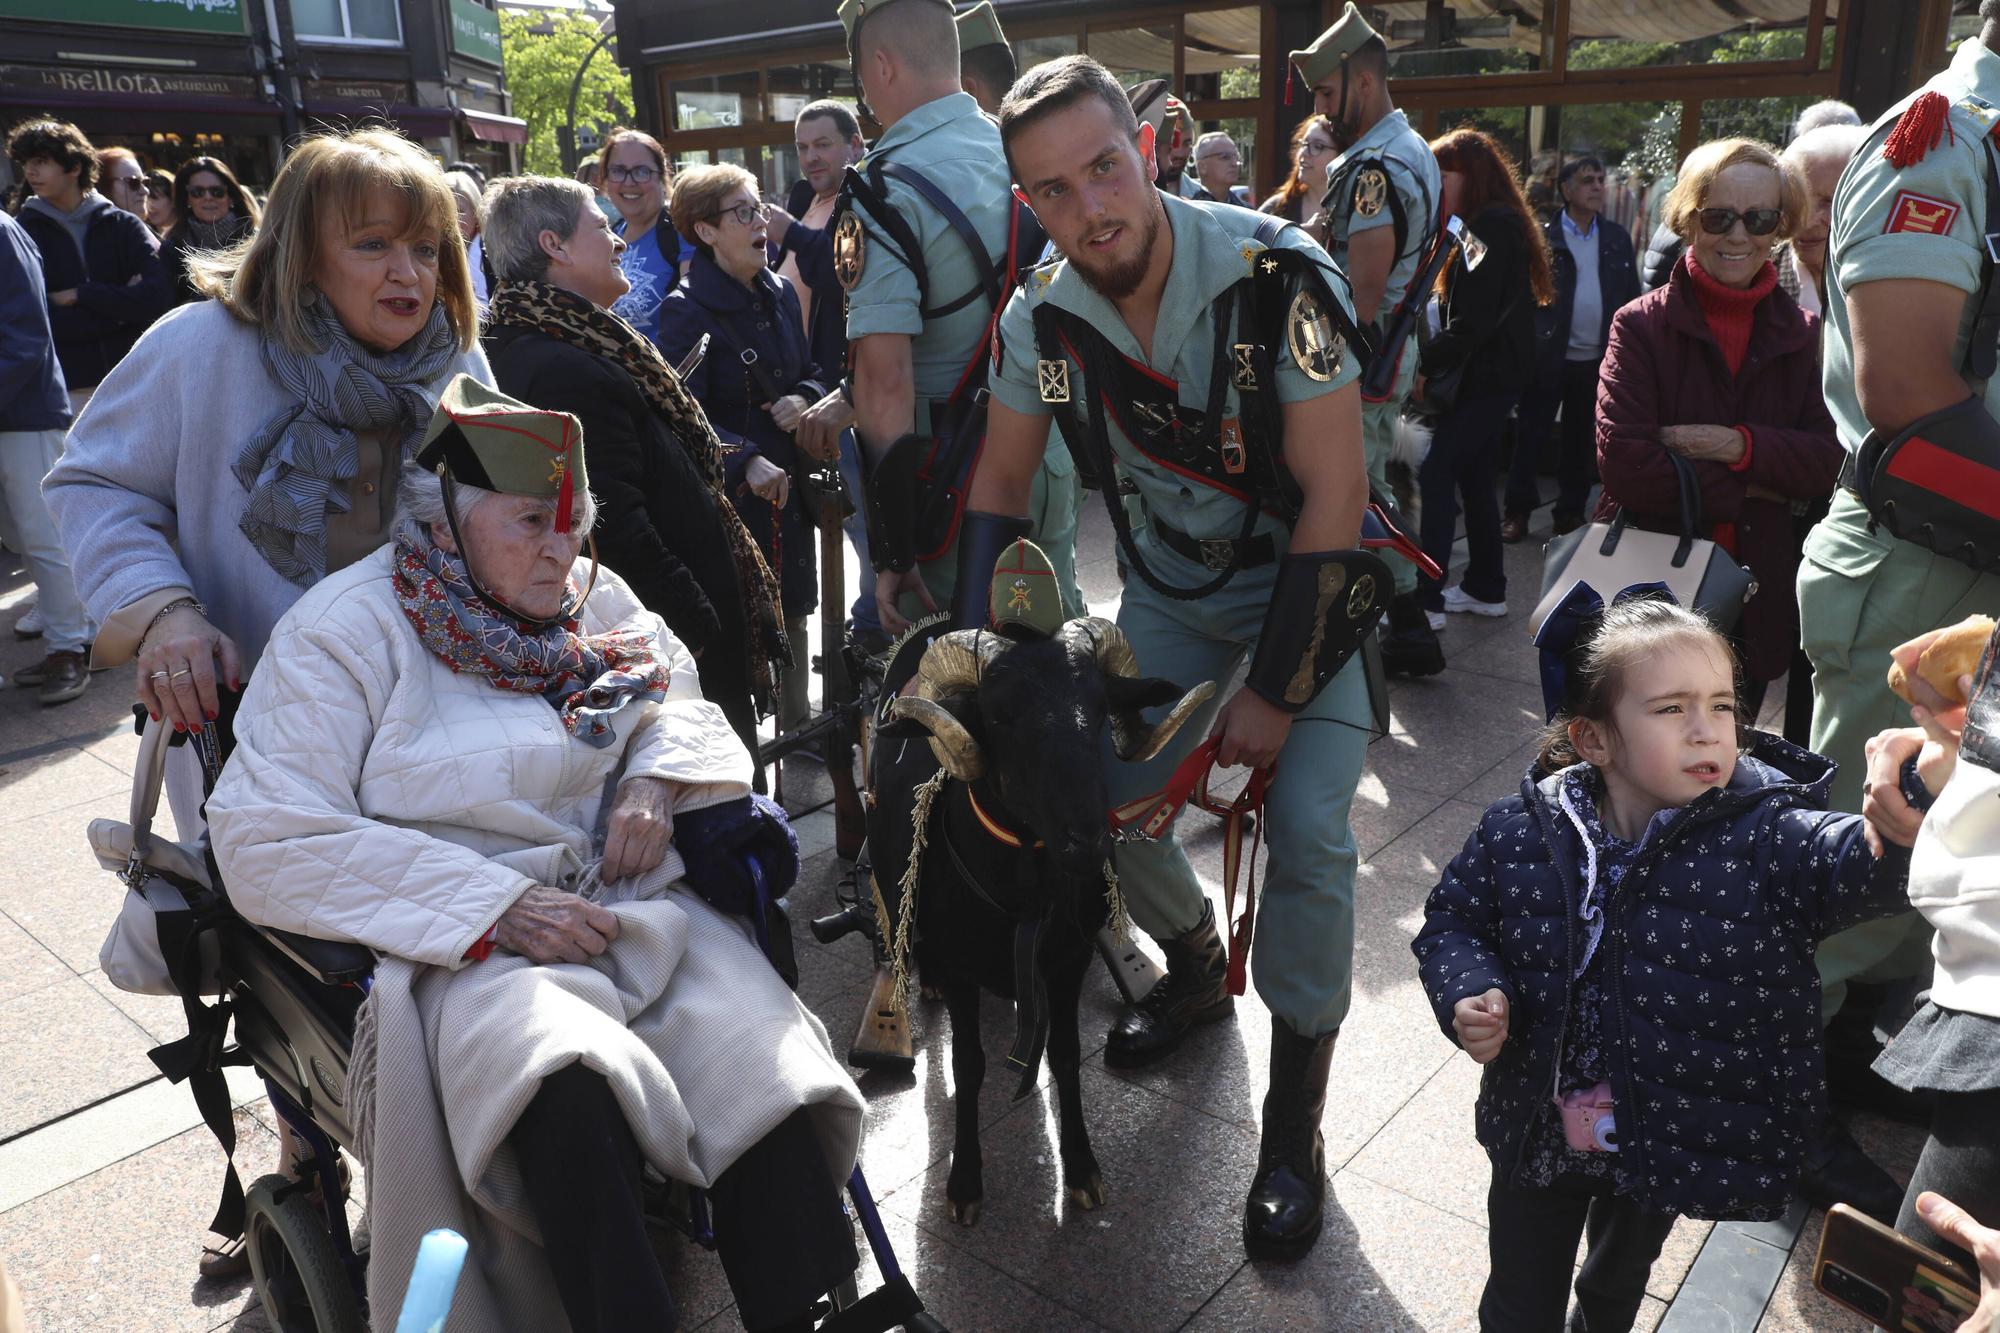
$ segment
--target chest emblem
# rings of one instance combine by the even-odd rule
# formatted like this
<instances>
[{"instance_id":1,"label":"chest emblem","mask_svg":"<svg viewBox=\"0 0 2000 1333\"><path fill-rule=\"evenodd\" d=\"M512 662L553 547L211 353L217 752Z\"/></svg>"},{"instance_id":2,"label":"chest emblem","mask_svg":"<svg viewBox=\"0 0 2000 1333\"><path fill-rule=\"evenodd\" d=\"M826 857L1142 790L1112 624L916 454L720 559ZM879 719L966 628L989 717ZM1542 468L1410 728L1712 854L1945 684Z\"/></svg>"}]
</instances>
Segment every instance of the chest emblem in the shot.
<instances>
[{"instance_id":1,"label":"chest emblem","mask_svg":"<svg viewBox=\"0 0 2000 1333\"><path fill-rule=\"evenodd\" d=\"M1232 382L1237 390L1256 392L1258 385L1254 360L1256 345L1247 343L1232 344L1233 365Z\"/></svg>"},{"instance_id":2,"label":"chest emblem","mask_svg":"<svg viewBox=\"0 0 2000 1333\"><path fill-rule=\"evenodd\" d=\"M865 257L865 228L858 213L851 209L842 214L834 229L832 240L832 259L834 275L844 291L851 291L857 285L862 275Z\"/></svg>"},{"instance_id":3,"label":"chest emblem","mask_svg":"<svg viewBox=\"0 0 2000 1333\"><path fill-rule=\"evenodd\" d=\"M1071 401L1068 361L1063 359L1041 359L1036 362L1039 395L1042 402L1052 404L1065 404Z\"/></svg>"},{"instance_id":4,"label":"chest emblem","mask_svg":"<svg viewBox=\"0 0 2000 1333\"><path fill-rule=\"evenodd\" d=\"M1353 213L1364 218L1372 218L1380 214L1387 202L1390 185L1387 173L1381 166L1367 165L1357 171L1353 188L1352 201Z\"/></svg>"},{"instance_id":5,"label":"chest emblem","mask_svg":"<svg viewBox=\"0 0 2000 1333\"><path fill-rule=\"evenodd\" d=\"M1330 320L1316 297L1309 291L1301 290L1293 300L1287 318L1287 332L1289 348L1296 363L1311 379L1322 383L1331 381L1342 369L1346 347L1345 338L1335 331Z\"/></svg>"},{"instance_id":6,"label":"chest emblem","mask_svg":"<svg viewBox=\"0 0 2000 1333\"><path fill-rule=\"evenodd\" d=\"M1884 233L1906 232L1918 234L1945 235L1950 232L1961 210L1957 204L1905 190L1897 194Z\"/></svg>"}]
</instances>

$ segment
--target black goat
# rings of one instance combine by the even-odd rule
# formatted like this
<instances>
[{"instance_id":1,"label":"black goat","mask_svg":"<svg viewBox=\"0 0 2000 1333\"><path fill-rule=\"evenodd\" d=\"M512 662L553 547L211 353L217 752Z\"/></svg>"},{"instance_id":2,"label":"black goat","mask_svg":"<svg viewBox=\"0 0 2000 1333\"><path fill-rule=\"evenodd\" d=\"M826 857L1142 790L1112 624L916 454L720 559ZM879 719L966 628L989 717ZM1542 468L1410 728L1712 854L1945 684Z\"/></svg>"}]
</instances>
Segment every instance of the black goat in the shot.
<instances>
[{"instance_id":1,"label":"black goat","mask_svg":"<svg viewBox=\"0 0 2000 1333\"><path fill-rule=\"evenodd\" d=\"M1114 624L1091 617L1068 622L1054 638L1018 640L983 631L951 631L929 645L918 669L915 693L895 700L888 715L900 723L878 738L869 834L877 882L899 919L885 924L884 941L911 941L924 986L942 992L952 1023L952 1067L956 1085L954 1158L946 1189L951 1219L972 1226L984 1199L977 1104L986 1068L978 1019L981 988L1015 1001L1019 1025L1010 1063L1021 1075L1017 1099L1032 1090L1044 1045L1058 1093L1063 1176L1071 1202L1081 1210L1103 1205L1105 1188L1082 1121L1078 997L1097 933L1109 920L1112 850L1100 748L1107 725L1118 757L1137 762L1153 757L1214 690L1206 681L1184 696L1171 681L1139 677L1131 648ZM1175 703L1159 724L1147 726L1140 710ZM916 891L913 905L897 887L908 883ZM908 949L892 948L906 968Z\"/></svg>"}]
</instances>

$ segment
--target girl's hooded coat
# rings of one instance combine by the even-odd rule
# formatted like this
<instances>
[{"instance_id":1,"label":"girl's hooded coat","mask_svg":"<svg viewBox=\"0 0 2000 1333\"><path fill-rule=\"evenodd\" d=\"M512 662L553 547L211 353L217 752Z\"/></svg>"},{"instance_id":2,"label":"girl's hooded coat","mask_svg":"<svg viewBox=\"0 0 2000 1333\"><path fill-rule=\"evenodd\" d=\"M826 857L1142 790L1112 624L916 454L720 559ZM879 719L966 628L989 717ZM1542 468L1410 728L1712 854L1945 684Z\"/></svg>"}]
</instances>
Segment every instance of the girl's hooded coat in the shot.
<instances>
[{"instance_id":1,"label":"girl's hooded coat","mask_svg":"<svg viewBox=\"0 0 2000 1333\"><path fill-rule=\"evenodd\" d=\"M1772 736L1760 735L1724 788L1708 792L1652 827L1628 874L1606 900L1602 940L1612 1087L1624 1161L1646 1207L1703 1218L1770 1219L1783 1213L1800 1169L1808 1125L1825 1099L1816 946L1822 937L1857 922L1903 910L1908 851L1891 846L1878 861L1866 847L1862 817L1825 810L1833 763ZM1448 1038L1457 1001L1497 988L1509 997L1509 1039L1484 1071L1475 1113L1477 1137L1503 1173L1517 1168L1539 1105L1552 1099L1571 979L1583 955L1577 912L1587 860L1580 832L1559 805L1559 773L1536 781L1531 773L1519 794L1492 805L1427 900L1425 925L1413 943L1425 989Z\"/></svg>"}]
</instances>

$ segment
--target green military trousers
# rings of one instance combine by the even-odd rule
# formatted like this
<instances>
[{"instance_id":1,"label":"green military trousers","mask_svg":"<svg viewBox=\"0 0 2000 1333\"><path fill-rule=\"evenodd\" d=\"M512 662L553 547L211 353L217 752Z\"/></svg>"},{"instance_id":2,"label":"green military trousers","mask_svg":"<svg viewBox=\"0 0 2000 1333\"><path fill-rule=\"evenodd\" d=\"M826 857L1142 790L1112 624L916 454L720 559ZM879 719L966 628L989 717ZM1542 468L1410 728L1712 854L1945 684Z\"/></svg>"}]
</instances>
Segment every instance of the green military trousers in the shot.
<instances>
[{"instance_id":1,"label":"green military trousers","mask_svg":"<svg viewBox=\"0 0 2000 1333\"><path fill-rule=\"evenodd\" d=\"M1259 877L1252 969L1257 991L1272 1012L1302 1035L1323 1035L1341 1026L1350 1005L1357 850L1348 815L1368 744L1369 702L1363 665L1357 656L1295 719L1282 749L1262 817L1269 873ZM1195 602L1170 599L1149 587L1135 570L1128 576L1117 622L1131 643L1141 675L1168 679L1185 690L1204 680L1215 682L1218 694L1183 727L1163 753L1143 765L1107 758L1109 792L1113 807L1163 789L1177 764L1206 738L1235 671L1257 642L1275 582L1276 564L1242 571L1220 591ZM1176 832L1181 825L1214 817L1190 808L1160 841L1120 844L1116 864L1133 923L1157 939L1183 932L1199 923L1206 893ZM1214 574L1142 537L1138 547L1150 568L1177 587L1199 587ZM1228 934L1218 897L1217 924Z\"/></svg>"},{"instance_id":2,"label":"green military trousers","mask_svg":"<svg viewBox=\"0 0 2000 1333\"><path fill-rule=\"evenodd\" d=\"M1086 614L1088 609L1077 580L1076 545L1083 491L1066 447L1052 433L1051 443L1033 479L1027 517L1031 524L1030 537L1050 559L1064 603L1065 617L1072 618ZM941 610L946 609L955 585L958 552L956 542L937 559L919 565L926 587ZM912 621L926 613L919 600L905 594L898 609Z\"/></svg>"},{"instance_id":3,"label":"green military trousers","mask_svg":"<svg viewBox=\"0 0 2000 1333\"><path fill-rule=\"evenodd\" d=\"M1885 729L1912 726L1908 706L1886 687L1891 649L1927 631L2000 607L2000 576L1978 574L1966 565L1880 531L1869 533L1867 513L1849 492L1837 491L1830 514L1807 538L1797 580L1803 647L1814 669L1813 749L1839 765L1829 797L1833 810L1859 811L1866 765L1864 743ZM1900 980L1929 970L1930 929L1919 913L1913 912L1857 926L1825 939L1816 954L1823 987L1823 1015L1830 1020L1844 1000L1848 981Z\"/></svg>"}]
</instances>

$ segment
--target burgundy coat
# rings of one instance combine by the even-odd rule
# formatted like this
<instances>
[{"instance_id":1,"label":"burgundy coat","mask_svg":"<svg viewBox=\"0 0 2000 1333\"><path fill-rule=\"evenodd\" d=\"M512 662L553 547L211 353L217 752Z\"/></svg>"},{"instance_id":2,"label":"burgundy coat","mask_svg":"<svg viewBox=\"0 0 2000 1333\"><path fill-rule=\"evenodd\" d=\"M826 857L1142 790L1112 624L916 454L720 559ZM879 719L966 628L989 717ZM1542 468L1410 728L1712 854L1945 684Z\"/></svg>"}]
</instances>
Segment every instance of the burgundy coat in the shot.
<instances>
[{"instance_id":1,"label":"burgundy coat","mask_svg":"<svg viewBox=\"0 0 2000 1333\"><path fill-rule=\"evenodd\" d=\"M1832 494L1844 454L1822 395L1817 320L1776 288L1757 305L1747 353L1738 373L1732 376L1700 306L1683 257L1667 284L1622 307L1612 319L1598 387L1597 444L1603 492L1596 518L1609 519L1621 506L1640 527L1670 532L1679 530L1679 488L1659 428L1672 425L1746 426L1752 438L1749 466L1741 472L1714 460L1693 462L1710 528L1734 525L1736 554L1759 583L1738 627L1746 654L1745 679L1770 681L1786 674L1800 632L1794 580L1802 549L1789 501L1819 501ZM1787 503L1746 495L1752 484L1787 497Z\"/></svg>"}]
</instances>

